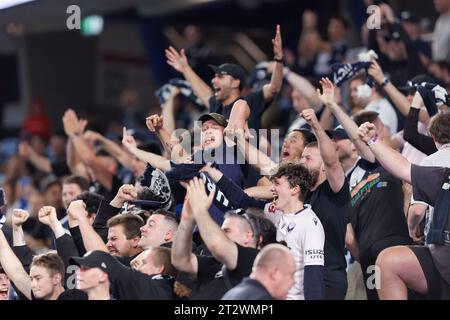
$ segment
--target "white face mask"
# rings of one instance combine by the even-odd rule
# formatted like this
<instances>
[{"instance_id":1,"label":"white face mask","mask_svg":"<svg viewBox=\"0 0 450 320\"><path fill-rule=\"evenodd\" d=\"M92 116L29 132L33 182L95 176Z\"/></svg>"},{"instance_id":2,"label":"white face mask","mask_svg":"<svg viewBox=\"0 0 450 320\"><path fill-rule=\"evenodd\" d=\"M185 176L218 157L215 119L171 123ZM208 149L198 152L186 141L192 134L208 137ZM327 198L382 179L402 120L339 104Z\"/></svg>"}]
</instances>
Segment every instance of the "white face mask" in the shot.
<instances>
[{"instance_id":1,"label":"white face mask","mask_svg":"<svg viewBox=\"0 0 450 320\"><path fill-rule=\"evenodd\" d=\"M364 84L357 87L357 96L360 101L366 103L370 98L372 94L372 89L369 85L365 84Z\"/></svg>"}]
</instances>

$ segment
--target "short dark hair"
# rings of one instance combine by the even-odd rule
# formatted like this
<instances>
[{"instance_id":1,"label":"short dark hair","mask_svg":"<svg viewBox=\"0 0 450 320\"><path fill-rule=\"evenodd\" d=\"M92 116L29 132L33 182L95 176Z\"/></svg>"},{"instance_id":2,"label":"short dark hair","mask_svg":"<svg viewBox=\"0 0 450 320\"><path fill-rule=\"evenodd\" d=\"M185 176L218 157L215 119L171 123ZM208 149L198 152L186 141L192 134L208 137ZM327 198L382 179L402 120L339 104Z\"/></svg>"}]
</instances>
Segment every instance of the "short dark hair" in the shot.
<instances>
[{"instance_id":1,"label":"short dark hair","mask_svg":"<svg viewBox=\"0 0 450 320\"><path fill-rule=\"evenodd\" d=\"M310 130L304 129L294 129L293 132L299 132L301 133L303 137L305 147L309 143L317 141L317 139L314 133L313 134Z\"/></svg>"},{"instance_id":2,"label":"short dark hair","mask_svg":"<svg viewBox=\"0 0 450 320\"><path fill-rule=\"evenodd\" d=\"M178 274L178 270L173 266L171 258L171 249L166 247L156 247L151 249L154 253L153 261L153 265L156 267L163 265L164 269L162 273L164 275L168 275L173 277L176 278Z\"/></svg>"},{"instance_id":3,"label":"short dark hair","mask_svg":"<svg viewBox=\"0 0 450 320\"><path fill-rule=\"evenodd\" d=\"M450 113L444 113L440 112L442 113L438 113L432 117L429 123L429 131L434 138L436 142L443 145L450 143Z\"/></svg>"},{"instance_id":4,"label":"short dark hair","mask_svg":"<svg viewBox=\"0 0 450 320\"><path fill-rule=\"evenodd\" d=\"M153 211L152 215L156 214L163 215L165 219L172 223L174 226L174 227L178 228L179 221L177 217L173 212L162 209L158 209L154 211Z\"/></svg>"},{"instance_id":5,"label":"short dark hair","mask_svg":"<svg viewBox=\"0 0 450 320\"><path fill-rule=\"evenodd\" d=\"M143 219L139 216L129 213L120 214L115 216L111 218L107 221L107 227L109 228L113 227L117 225L123 225L125 235L128 240L137 237L141 236L140 228L144 225Z\"/></svg>"},{"instance_id":6,"label":"short dark hair","mask_svg":"<svg viewBox=\"0 0 450 320\"><path fill-rule=\"evenodd\" d=\"M76 196L74 200L81 200L85 203L86 207L86 211L88 212L88 216L91 216L97 212L101 202L104 198L103 196L94 192L84 191L82 193L77 196Z\"/></svg>"},{"instance_id":7,"label":"short dark hair","mask_svg":"<svg viewBox=\"0 0 450 320\"><path fill-rule=\"evenodd\" d=\"M81 176L77 175L70 175L63 180L63 184L75 184L79 186L82 191L88 191L89 187L89 181L85 178Z\"/></svg>"},{"instance_id":8,"label":"short dark hair","mask_svg":"<svg viewBox=\"0 0 450 320\"><path fill-rule=\"evenodd\" d=\"M345 29L348 29L348 25L349 25L347 21L344 17L335 14L330 17L330 21L334 19L335 20L337 20L342 23Z\"/></svg>"},{"instance_id":9,"label":"short dark hair","mask_svg":"<svg viewBox=\"0 0 450 320\"><path fill-rule=\"evenodd\" d=\"M355 114L353 118L354 122L356 123L358 127L361 125L366 122L371 122L369 123L375 124L375 122L379 115L377 112L373 111L368 111L364 110Z\"/></svg>"},{"instance_id":10,"label":"short dark hair","mask_svg":"<svg viewBox=\"0 0 450 320\"><path fill-rule=\"evenodd\" d=\"M58 273L61 275L61 285L65 284L64 283L65 270L64 263L57 253L53 252L49 252L44 254L38 255L33 257L32 261L31 266L39 266L44 268L49 271L50 275L53 276Z\"/></svg>"},{"instance_id":11,"label":"short dark hair","mask_svg":"<svg viewBox=\"0 0 450 320\"><path fill-rule=\"evenodd\" d=\"M278 170L271 178L271 180L280 178L284 176L288 181L291 188L298 186L300 187L299 199L303 202L305 193L312 187L313 183L313 178L308 169L302 165L298 164L291 163L287 163L280 166ZM313 144L317 144L317 142L311 142L308 146Z\"/></svg>"}]
</instances>

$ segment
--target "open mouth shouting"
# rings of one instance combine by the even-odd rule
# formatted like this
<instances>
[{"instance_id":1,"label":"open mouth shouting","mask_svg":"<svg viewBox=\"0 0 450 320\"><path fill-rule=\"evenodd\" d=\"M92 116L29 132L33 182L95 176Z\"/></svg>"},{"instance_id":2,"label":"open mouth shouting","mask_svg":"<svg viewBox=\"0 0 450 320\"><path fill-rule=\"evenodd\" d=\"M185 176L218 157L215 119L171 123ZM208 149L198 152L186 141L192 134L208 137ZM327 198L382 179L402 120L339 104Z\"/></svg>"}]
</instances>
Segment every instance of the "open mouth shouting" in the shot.
<instances>
[{"instance_id":1,"label":"open mouth shouting","mask_svg":"<svg viewBox=\"0 0 450 320\"><path fill-rule=\"evenodd\" d=\"M8 294L9 288L7 287L3 287L1 288L0 289L0 300L8 300Z\"/></svg>"}]
</instances>

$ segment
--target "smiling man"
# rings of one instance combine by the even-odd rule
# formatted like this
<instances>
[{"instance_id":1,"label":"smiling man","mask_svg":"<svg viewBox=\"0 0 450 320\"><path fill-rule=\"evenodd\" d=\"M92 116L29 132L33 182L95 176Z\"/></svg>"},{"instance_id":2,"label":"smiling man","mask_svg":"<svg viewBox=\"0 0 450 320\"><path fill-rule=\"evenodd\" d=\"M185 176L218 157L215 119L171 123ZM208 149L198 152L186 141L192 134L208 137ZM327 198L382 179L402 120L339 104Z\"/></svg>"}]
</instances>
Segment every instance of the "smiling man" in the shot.
<instances>
[{"instance_id":1,"label":"smiling man","mask_svg":"<svg viewBox=\"0 0 450 320\"><path fill-rule=\"evenodd\" d=\"M324 248L325 236L323 227L321 222L312 209L303 205L305 195L314 184L309 170L298 164L283 164L271 178L272 184L270 189L274 198L273 202L261 200L250 197L238 186L216 169L207 166L203 168L216 183L218 187L229 200L233 207L245 209L251 207L264 209L264 217L273 222L277 229L277 241L285 241L293 253L296 265L295 282L293 287L289 290L288 299L294 300L311 299L322 299L324 295Z\"/></svg>"}]
</instances>

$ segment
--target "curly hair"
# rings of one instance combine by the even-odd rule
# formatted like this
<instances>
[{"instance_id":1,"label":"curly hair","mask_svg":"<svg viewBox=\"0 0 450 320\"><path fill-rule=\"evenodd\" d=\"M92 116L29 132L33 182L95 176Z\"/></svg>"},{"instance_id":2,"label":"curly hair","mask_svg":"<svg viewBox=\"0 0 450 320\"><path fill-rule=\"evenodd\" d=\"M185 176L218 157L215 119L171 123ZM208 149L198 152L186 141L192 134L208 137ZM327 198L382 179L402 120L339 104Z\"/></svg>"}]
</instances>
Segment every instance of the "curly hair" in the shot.
<instances>
[{"instance_id":1,"label":"curly hair","mask_svg":"<svg viewBox=\"0 0 450 320\"><path fill-rule=\"evenodd\" d=\"M299 164L288 163L280 166L278 170L271 178L271 180L278 179L282 177L286 177L291 188L299 186L301 191L299 194L299 199L303 202L305 193L313 186L313 178L311 174L307 168Z\"/></svg>"}]
</instances>

